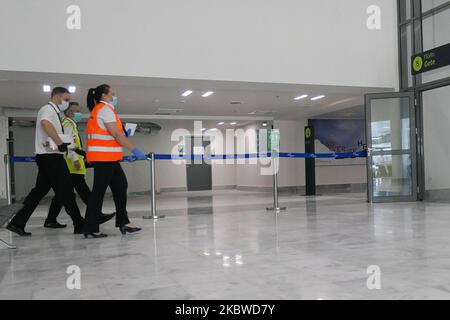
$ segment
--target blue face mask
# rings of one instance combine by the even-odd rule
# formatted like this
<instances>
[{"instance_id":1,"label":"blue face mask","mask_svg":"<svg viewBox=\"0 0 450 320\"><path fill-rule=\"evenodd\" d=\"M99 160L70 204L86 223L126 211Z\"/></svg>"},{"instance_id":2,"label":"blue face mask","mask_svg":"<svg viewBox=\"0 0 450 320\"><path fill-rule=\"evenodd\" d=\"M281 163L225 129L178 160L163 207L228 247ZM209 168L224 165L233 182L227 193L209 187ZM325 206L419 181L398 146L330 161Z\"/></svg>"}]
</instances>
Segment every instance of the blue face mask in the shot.
<instances>
[{"instance_id":1,"label":"blue face mask","mask_svg":"<svg viewBox=\"0 0 450 320\"><path fill-rule=\"evenodd\" d=\"M74 115L73 120L77 123L81 121L82 119L82 114L79 112L78 112L74 113Z\"/></svg>"},{"instance_id":2,"label":"blue face mask","mask_svg":"<svg viewBox=\"0 0 450 320\"><path fill-rule=\"evenodd\" d=\"M115 96L113 96L112 99L111 103L114 107L117 106L118 100L119 99Z\"/></svg>"}]
</instances>

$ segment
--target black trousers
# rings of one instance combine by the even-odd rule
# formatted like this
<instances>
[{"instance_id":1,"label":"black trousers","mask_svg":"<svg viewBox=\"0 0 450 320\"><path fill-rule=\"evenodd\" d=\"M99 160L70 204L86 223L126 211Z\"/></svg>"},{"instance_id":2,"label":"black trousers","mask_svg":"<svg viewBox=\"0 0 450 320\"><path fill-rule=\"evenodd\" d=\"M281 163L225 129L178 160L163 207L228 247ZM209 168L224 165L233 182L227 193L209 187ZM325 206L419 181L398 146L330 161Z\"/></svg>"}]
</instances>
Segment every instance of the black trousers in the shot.
<instances>
[{"instance_id":1,"label":"black trousers","mask_svg":"<svg viewBox=\"0 0 450 320\"><path fill-rule=\"evenodd\" d=\"M85 179L85 175L81 174L70 174L71 180L74 188L84 203L87 205L91 191L87 184ZM62 204L55 195L52 200L49 211L46 221L49 222L55 222L64 204Z\"/></svg>"},{"instance_id":2,"label":"black trousers","mask_svg":"<svg viewBox=\"0 0 450 320\"><path fill-rule=\"evenodd\" d=\"M65 209L73 221L75 227L80 227L84 221L81 215L75 199L75 196L69 170L68 170L66 162L61 154L42 154L36 156L36 162L38 166L38 173L35 187L32 189L23 202L24 206L15 216L11 221L12 225L21 228L25 228L25 225L40 202L52 188L55 196Z\"/></svg>"},{"instance_id":3,"label":"black trousers","mask_svg":"<svg viewBox=\"0 0 450 320\"><path fill-rule=\"evenodd\" d=\"M126 209L128 183L124 172L119 162L94 162L92 163L94 170L94 178L93 187L88 202L86 210L84 229L84 233L94 233L99 232L99 220L106 190L109 186L112 192L116 210L116 227L120 227L130 223Z\"/></svg>"}]
</instances>

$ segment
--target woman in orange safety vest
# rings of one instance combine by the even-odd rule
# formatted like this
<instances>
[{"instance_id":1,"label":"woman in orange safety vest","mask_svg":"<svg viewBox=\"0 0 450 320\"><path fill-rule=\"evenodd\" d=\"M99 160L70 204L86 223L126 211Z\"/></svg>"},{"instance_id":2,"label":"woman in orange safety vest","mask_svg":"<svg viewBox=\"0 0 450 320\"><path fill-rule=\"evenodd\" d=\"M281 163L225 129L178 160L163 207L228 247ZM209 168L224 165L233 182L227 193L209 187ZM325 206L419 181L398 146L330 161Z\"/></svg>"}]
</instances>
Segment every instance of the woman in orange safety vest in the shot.
<instances>
[{"instance_id":1,"label":"woman in orange safety vest","mask_svg":"<svg viewBox=\"0 0 450 320\"><path fill-rule=\"evenodd\" d=\"M94 89L90 89L87 96L87 106L91 112L86 129L87 138L86 143L86 160L94 167L94 181L93 186L86 209L84 232L84 237L101 238L108 236L99 232L99 225L104 196L107 188L111 189L116 209L116 225L120 230L122 234L139 232L140 228L130 225L126 208L128 183L120 163L123 157L123 147L129 150L139 160L144 160L148 157L133 145L127 138L124 132L122 123L117 114L115 108L117 100L112 89L109 85L103 84Z\"/></svg>"}]
</instances>

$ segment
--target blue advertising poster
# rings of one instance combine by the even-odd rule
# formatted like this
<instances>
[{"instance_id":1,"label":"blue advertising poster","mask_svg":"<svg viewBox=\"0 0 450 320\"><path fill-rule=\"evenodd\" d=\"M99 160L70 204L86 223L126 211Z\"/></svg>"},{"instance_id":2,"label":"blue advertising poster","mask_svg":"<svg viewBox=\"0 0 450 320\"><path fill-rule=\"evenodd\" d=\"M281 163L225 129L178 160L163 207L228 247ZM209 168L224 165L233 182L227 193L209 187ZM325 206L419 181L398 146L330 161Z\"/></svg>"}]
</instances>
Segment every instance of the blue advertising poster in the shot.
<instances>
[{"instance_id":1,"label":"blue advertising poster","mask_svg":"<svg viewBox=\"0 0 450 320\"><path fill-rule=\"evenodd\" d=\"M365 144L366 139L365 136L365 121L357 119L309 119L309 125L314 126L315 135L315 139L334 152L354 152L362 149L362 145Z\"/></svg>"}]
</instances>

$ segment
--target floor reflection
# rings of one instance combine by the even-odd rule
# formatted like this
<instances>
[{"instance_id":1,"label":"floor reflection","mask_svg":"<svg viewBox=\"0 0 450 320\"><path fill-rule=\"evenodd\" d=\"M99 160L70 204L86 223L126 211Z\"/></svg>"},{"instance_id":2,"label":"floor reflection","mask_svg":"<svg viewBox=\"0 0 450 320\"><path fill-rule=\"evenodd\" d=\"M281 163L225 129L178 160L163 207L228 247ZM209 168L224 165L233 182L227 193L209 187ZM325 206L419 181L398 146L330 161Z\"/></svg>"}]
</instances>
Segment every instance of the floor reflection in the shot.
<instances>
[{"instance_id":1,"label":"floor reflection","mask_svg":"<svg viewBox=\"0 0 450 320\"><path fill-rule=\"evenodd\" d=\"M213 202L213 197L211 196L196 196L194 197L188 197L187 200L187 214L190 215L195 215L212 214L214 213Z\"/></svg>"}]
</instances>

